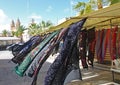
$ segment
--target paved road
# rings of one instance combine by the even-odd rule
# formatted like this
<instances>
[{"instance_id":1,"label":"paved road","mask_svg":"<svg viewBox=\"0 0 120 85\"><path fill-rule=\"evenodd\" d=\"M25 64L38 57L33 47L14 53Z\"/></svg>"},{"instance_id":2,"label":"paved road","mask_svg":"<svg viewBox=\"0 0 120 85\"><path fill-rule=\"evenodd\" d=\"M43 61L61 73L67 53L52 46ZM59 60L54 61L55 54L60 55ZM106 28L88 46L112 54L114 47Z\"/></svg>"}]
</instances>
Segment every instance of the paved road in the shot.
<instances>
[{"instance_id":1,"label":"paved road","mask_svg":"<svg viewBox=\"0 0 120 85\"><path fill-rule=\"evenodd\" d=\"M10 60L13 56L11 52L9 51L0 51L0 85L31 85L32 78L26 77L20 77L15 73L14 68L16 65L12 62L10 62ZM84 84L87 82L93 83L95 84L89 84L91 85L101 85L103 84L99 84L97 83L112 82L111 72L96 70L98 69L93 69L95 70L91 70L90 72L83 70L82 71L82 75L84 80L82 81L77 82L79 83L69 84L70 85L90 85L88 84ZM53 56L49 57L47 61L44 64L39 73L39 75L37 85L44 85L43 83L45 75L49 67L53 61L54 61L55 57L51 57ZM72 74L68 77L68 81L74 77ZM90 73L90 75L86 75L87 72L87 74Z\"/></svg>"},{"instance_id":2,"label":"paved road","mask_svg":"<svg viewBox=\"0 0 120 85\"><path fill-rule=\"evenodd\" d=\"M15 73L14 68L16 65L12 62L10 62L10 60L13 56L11 52L9 51L0 51L0 85L30 85L32 80L31 78L27 77L20 77ZM43 66L40 71L38 79L39 83L38 81L38 85L43 85L43 83L46 72L53 61L53 59L51 58L47 60L47 61Z\"/></svg>"}]
</instances>

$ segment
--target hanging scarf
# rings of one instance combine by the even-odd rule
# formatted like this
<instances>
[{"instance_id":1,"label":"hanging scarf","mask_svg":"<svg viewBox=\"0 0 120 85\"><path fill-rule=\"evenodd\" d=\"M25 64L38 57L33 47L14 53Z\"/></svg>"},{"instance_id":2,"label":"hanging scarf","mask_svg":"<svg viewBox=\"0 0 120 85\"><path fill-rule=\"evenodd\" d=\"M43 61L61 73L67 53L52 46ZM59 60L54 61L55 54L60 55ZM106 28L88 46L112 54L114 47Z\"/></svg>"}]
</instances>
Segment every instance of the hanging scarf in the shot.
<instances>
[{"instance_id":1,"label":"hanging scarf","mask_svg":"<svg viewBox=\"0 0 120 85\"><path fill-rule=\"evenodd\" d=\"M12 50L12 52L15 57L12 58L12 60L15 64L16 63L20 64L29 52L37 46L42 40L41 36L40 35L36 36L33 36L30 40L25 43L23 44L25 45L21 45L22 47L22 48L18 50L18 49L15 50L14 48L15 51ZM19 47L18 46L18 48L19 48Z\"/></svg>"},{"instance_id":2,"label":"hanging scarf","mask_svg":"<svg viewBox=\"0 0 120 85\"><path fill-rule=\"evenodd\" d=\"M112 44L111 51L111 56L112 60L116 59L116 39L118 28L116 25L112 30L112 42L111 40Z\"/></svg>"},{"instance_id":3,"label":"hanging scarf","mask_svg":"<svg viewBox=\"0 0 120 85\"><path fill-rule=\"evenodd\" d=\"M86 44L87 40L86 42L87 36L87 30L85 30L87 29L83 30L80 32L80 36L79 40L80 38L79 43L79 49L80 57L83 68L88 68L88 66L86 60L86 48L87 42Z\"/></svg>"},{"instance_id":4,"label":"hanging scarf","mask_svg":"<svg viewBox=\"0 0 120 85\"><path fill-rule=\"evenodd\" d=\"M101 32L100 30L100 42L98 50L98 54L97 55L99 63L102 63L103 62L102 53L102 48L103 38L105 34L104 33L104 28Z\"/></svg>"},{"instance_id":5,"label":"hanging scarf","mask_svg":"<svg viewBox=\"0 0 120 85\"><path fill-rule=\"evenodd\" d=\"M57 57L53 63L50 67L45 78L45 84L43 85L52 85L53 81L55 78L60 68L62 68L61 65L62 67L65 61L67 62L67 59L69 59L71 55L72 51L74 45L76 40L81 28L82 28L83 25L86 20L86 19L87 18L83 19L80 21L76 23L69 26L69 30L67 34L63 43L63 45L59 55ZM59 83L58 85L60 85Z\"/></svg>"},{"instance_id":6,"label":"hanging scarf","mask_svg":"<svg viewBox=\"0 0 120 85\"><path fill-rule=\"evenodd\" d=\"M77 40L76 40L72 50L71 57L65 59L65 61L59 69L59 71L57 72L55 77L53 81L52 80L52 85L62 85L67 83L69 82L65 82L65 80L68 74L73 70L79 69L78 70L80 71L79 67L79 51L77 47ZM80 72L79 77L79 79L83 80L82 79L81 72Z\"/></svg>"},{"instance_id":7,"label":"hanging scarf","mask_svg":"<svg viewBox=\"0 0 120 85\"><path fill-rule=\"evenodd\" d=\"M95 48L95 41L96 43L95 38L95 27L92 28L87 31L88 41L88 64L92 66L93 67L94 58Z\"/></svg>"},{"instance_id":8,"label":"hanging scarf","mask_svg":"<svg viewBox=\"0 0 120 85\"><path fill-rule=\"evenodd\" d=\"M110 29L106 29L106 33L104 34L106 34L104 39L102 51L102 56L104 60L105 56L107 48L109 48L110 42L109 43L110 35Z\"/></svg>"},{"instance_id":9,"label":"hanging scarf","mask_svg":"<svg viewBox=\"0 0 120 85\"><path fill-rule=\"evenodd\" d=\"M24 74L24 73L30 64L33 60L38 54L45 46L46 44L47 46L47 44L55 35L59 33L59 29L58 31L56 31L51 34L46 38L34 49L26 56L23 62L19 65L15 67L15 69L16 73L20 76L23 76Z\"/></svg>"},{"instance_id":10,"label":"hanging scarf","mask_svg":"<svg viewBox=\"0 0 120 85\"><path fill-rule=\"evenodd\" d=\"M116 57L117 59L120 58L120 29L118 27L117 37L116 44L117 42L116 47L116 55L117 53Z\"/></svg>"},{"instance_id":11,"label":"hanging scarf","mask_svg":"<svg viewBox=\"0 0 120 85\"><path fill-rule=\"evenodd\" d=\"M29 76L32 77L34 73L34 72L40 64L41 63L40 61L42 61L42 59L44 58L44 56L46 56L46 55L50 49L53 50L54 48L53 47L56 47L57 43L59 43L58 41L60 41L63 36L63 34L67 31L67 29L62 29L59 34L58 37L55 37L54 39L57 39L57 40L51 40L51 42L49 43L42 50L35 58L30 65L26 71L25 74ZM48 55L47 57L49 57ZM61 36L59 37L59 36ZM51 48L52 48L52 49ZM46 59L47 59L47 58Z\"/></svg>"},{"instance_id":12,"label":"hanging scarf","mask_svg":"<svg viewBox=\"0 0 120 85\"><path fill-rule=\"evenodd\" d=\"M96 34L96 39L95 50L97 58L98 62L99 61L98 52L99 52L100 42L100 30L98 31L96 31L95 36Z\"/></svg>"},{"instance_id":13,"label":"hanging scarf","mask_svg":"<svg viewBox=\"0 0 120 85\"><path fill-rule=\"evenodd\" d=\"M43 56L40 56L41 57L38 63L33 63L33 66L36 66L36 69L33 69L31 71L33 73L34 72L34 77L33 77L33 80L31 85L36 85L37 82L37 77L40 69L40 70L43 64L50 55L57 44L63 39L64 34L70 29L62 29L57 38L57 40L52 42L52 43L51 42L49 48L47 49L47 52ZM34 71L35 71L35 72Z\"/></svg>"}]
</instances>

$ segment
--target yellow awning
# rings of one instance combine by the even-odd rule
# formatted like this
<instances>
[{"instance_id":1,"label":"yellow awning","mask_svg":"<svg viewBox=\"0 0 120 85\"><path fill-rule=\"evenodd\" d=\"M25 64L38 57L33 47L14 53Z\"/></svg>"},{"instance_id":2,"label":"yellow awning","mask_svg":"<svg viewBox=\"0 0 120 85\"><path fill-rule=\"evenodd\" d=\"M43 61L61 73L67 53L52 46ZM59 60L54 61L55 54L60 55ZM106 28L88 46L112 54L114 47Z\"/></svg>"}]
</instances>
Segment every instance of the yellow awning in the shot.
<instances>
[{"instance_id":1,"label":"yellow awning","mask_svg":"<svg viewBox=\"0 0 120 85\"><path fill-rule=\"evenodd\" d=\"M70 24L78 21L85 17L88 17L87 21L85 22L84 27L88 29L94 26L97 28L102 27L100 28L105 27L107 26L107 29L109 25L109 27L112 25L117 25L115 24L119 25L120 23L120 3L118 3L113 5L112 5L109 7L104 8L93 12L82 16L71 17L71 18L60 24L51 28L51 30L55 30L68 27Z\"/></svg>"}]
</instances>

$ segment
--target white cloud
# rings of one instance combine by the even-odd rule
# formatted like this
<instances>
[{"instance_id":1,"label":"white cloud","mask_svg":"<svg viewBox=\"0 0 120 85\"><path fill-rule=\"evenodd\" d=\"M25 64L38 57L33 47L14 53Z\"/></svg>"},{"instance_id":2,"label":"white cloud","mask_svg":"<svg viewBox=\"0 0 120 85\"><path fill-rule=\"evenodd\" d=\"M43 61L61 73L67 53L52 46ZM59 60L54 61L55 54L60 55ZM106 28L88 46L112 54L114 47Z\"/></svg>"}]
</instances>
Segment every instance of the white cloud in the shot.
<instances>
[{"instance_id":1,"label":"white cloud","mask_svg":"<svg viewBox=\"0 0 120 85\"><path fill-rule=\"evenodd\" d=\"M62 23L67 20L65 19L67 18L63 18L59 20L58 19L58 24L57 25Z\"/></svg>"},{"instance_id":2,"label":"white cloud","mask_svg":"<svg viewBox=\"0 0 120 85\"><path fill-rule=\"evenodd\" d=\"M72 0L70 1L70 5L74 5L78 2Z\"/></svg>"},{"instance_id":3,"label":"white cloud","mask_svg":"<svg viewBox=\"0 0 120 85\"><path fill-rule=\"evenodd\" d=\"M0 33L5 29L10 31L10 22L9 24L10 19L8 17L2 9L0 9Z\"/></svg>"},{"instance_id":4,"label":"white cloud","mask_svg":"<svg viewBox=\"0 0 120 85\"><path fill-rule=\"evenodd\" d=\"M64 11L65 13L71 11L69 10L71 9L68 8L64 9Z\"/></svg>"},{"instance_id":5,"label":"white cloud","mask_svg":"<svg viewBox=\"0 0 120 85\"><path fill-rule=\"evenodd\" d=\"M35 23L39 23L40 21L41 19L42 21L42 17L39 15L35 13L33 13L29 16L28 17L30 20L30 22L33 18L35 21Z\"/></svg>"},{"instance_id":6,"label":"white cloud","mask_svg":"<svg viewBox=\"0 0 120 85\"><path fill-rule=\"evenodd\" d=\"M49 12L54 8L51 6L47 6L49 7L45 10L48 12Z\"/></svg>"},{"instance_id":7,"label":"white cloud","mask_svg":"<svg viewBox=\"0 0 120 85\"><path fill-rule=\"evenodd\" d=\"M10 24L9 23L7 24L3 24L1 25L0 23L0 33L4 30L10 31Z\"/></svg>"},{"instance_id":8,"label":"white cloud","mask_svg":"<svg viewBox=\"0 0 120 85\"><path fill-rule=\"evenodd\" d=\"M27 18L32 19L42 19L42 17L41 16L36 14L37 13L33 13Z\"/></svg>"}]
</instances>

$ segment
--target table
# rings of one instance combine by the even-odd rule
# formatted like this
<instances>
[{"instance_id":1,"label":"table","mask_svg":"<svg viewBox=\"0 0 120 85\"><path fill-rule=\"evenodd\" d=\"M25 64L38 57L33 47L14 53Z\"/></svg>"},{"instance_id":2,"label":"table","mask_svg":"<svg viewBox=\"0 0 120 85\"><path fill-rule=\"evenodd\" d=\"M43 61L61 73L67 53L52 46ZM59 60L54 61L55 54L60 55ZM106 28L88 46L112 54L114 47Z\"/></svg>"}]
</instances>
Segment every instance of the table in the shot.
<instances>
[{"instance_id":1,"label":"table","mask_svg":"<svg viewBox=\"0 0 120 85\"><path fill-rule=\"evenodd\" d=\"M114 82L115 80L114 73L120 73L120 69L111 68L110 70L112 71L112 76Z\"/></svg>"}]
</instances>

